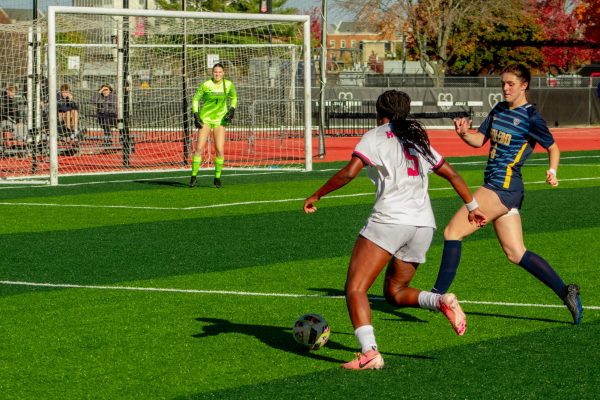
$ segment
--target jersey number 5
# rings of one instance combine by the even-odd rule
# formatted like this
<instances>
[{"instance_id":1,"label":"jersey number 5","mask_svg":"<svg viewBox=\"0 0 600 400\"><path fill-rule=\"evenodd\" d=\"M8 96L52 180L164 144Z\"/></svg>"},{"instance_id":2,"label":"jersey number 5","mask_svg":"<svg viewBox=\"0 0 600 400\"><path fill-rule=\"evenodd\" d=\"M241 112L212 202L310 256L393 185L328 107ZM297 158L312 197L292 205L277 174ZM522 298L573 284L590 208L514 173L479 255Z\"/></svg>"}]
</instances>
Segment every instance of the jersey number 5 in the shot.
<instances>
[{"instance_id":1,"label":"jersey number 5","mask_svg":"<svg viewBox=\"0 0 600 400\"><path fill-rule=\"evenodd\" d=\"M417 151L412 147L404 145L403 150L405 157L407 161L412 161L413 167L411 168L410 164L411 163L407 162L407 172L408 176L419 176L419 161L418 156L413 153Z\"/></svg>"}]
</instances>

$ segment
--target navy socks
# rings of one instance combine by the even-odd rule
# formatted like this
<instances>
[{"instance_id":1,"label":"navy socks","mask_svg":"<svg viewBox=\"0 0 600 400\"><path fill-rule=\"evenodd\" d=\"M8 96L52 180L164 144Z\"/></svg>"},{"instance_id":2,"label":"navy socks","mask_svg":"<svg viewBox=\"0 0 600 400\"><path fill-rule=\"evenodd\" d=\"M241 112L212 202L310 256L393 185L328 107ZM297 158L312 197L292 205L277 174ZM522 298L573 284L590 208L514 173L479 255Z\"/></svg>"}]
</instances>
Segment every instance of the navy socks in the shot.
<instances>
[{"instance_id":1,"label":"navy socks","mask_svg":"<svg viewBox=\"0 0 600 400\"><path fill-rule=\"evenodd\" d=\"M527 250L518 264L551 289L561 298L565 289L565 285L560 277L548 263L548 262L538 255Z\"/></svg>"},{"instance_id":2,"label":"navy socks","mask_svg":"<svg viewBox=\"0 0 600 400\"><path fill-rule=\"evenodd\" d=\"M431 291L434 293L438 293L443 294L447 292L454 279L460 261L462 249L462 242L459 240L446 240L444 243L442 258L436 281Z\"/></svg>"}]
</instances>

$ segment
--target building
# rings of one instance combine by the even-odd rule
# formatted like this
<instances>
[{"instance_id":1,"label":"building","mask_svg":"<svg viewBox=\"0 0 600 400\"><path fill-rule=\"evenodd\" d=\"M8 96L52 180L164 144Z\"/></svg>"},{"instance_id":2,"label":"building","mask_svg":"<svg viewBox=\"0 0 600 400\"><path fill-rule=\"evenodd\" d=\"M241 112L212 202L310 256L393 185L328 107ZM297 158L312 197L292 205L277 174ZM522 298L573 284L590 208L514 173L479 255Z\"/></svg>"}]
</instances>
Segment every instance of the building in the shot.
<instances>
[{"instance_id":1,"label":"building","mask_svg":"<svg viewBox=\"0 0 600 400\"><path fill-rule=\"evenodd\" d=\"M379 73L383 72L383 61L387 59L392 59L396 57L396 49L402 45L402 39L394 35L391 39L385 38L383 33L370 31L360 27L356 22L340 22L328 26L327 33L327 38L328 62L329 68L332 72L356 69L359 67L370 66L372 70Z\"/></svg>"}]
</instances>

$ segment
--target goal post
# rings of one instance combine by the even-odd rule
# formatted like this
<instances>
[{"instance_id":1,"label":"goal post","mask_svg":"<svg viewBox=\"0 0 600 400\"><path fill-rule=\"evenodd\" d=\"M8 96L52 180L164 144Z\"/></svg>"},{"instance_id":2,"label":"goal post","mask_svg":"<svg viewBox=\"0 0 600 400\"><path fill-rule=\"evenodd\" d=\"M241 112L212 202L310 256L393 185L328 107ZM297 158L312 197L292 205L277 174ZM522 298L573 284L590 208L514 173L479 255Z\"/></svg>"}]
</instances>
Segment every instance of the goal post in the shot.
<instances>
[{"instance_id":1,"label":"goal post","mask_svg":"<svg viewBox=\"0 0 600 400\"><path fill-rule=\"evenodd\" d=\"M234 122L226 127L225 169L244 168L288 168L312 170L312 141L310 17L302 15L250 14L95 8L54 6L47 9L47 90L47 138L48 172L50 184L57 185L59 175L189 169L197 130L192 126L191 97L202 82L211 78L211 68L217 61L225 65L225 77L236 85L238 100ZM116 96L116 114L109 126L98 118L94 96L104 84L110 84ZM59 116L59 94L64 83L70 86L78 112L78 126L65 127L65 116ZM202 157L202 168L212 168L214 156L210 143Z\"/></svg>"}]
</instances>

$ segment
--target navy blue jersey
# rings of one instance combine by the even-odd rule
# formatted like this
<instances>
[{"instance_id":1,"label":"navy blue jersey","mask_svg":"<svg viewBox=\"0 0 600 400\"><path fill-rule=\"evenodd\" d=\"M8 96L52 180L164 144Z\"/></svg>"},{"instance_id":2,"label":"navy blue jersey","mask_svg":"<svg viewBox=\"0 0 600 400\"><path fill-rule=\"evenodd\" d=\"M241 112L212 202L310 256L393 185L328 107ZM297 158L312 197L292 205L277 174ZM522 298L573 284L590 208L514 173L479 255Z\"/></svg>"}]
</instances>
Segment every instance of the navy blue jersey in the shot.
<instances>
[{"instance_id":1,"label":"navy blue jersey","mask_svg":"<svg viewBox=\"0 0 600 400\"><path fill-rule=\"evenodd\" d=\"M484 182L496 188L513 191L524 189L521 172L521 167L533 151L534 147L538 143L546 149L554 143L554 139L544 120L530 103L510 110L507 102L500 102L489 114L478 130L490 139L490 149L486 168L484 174Z\"/></svg>"}]
</instances>

